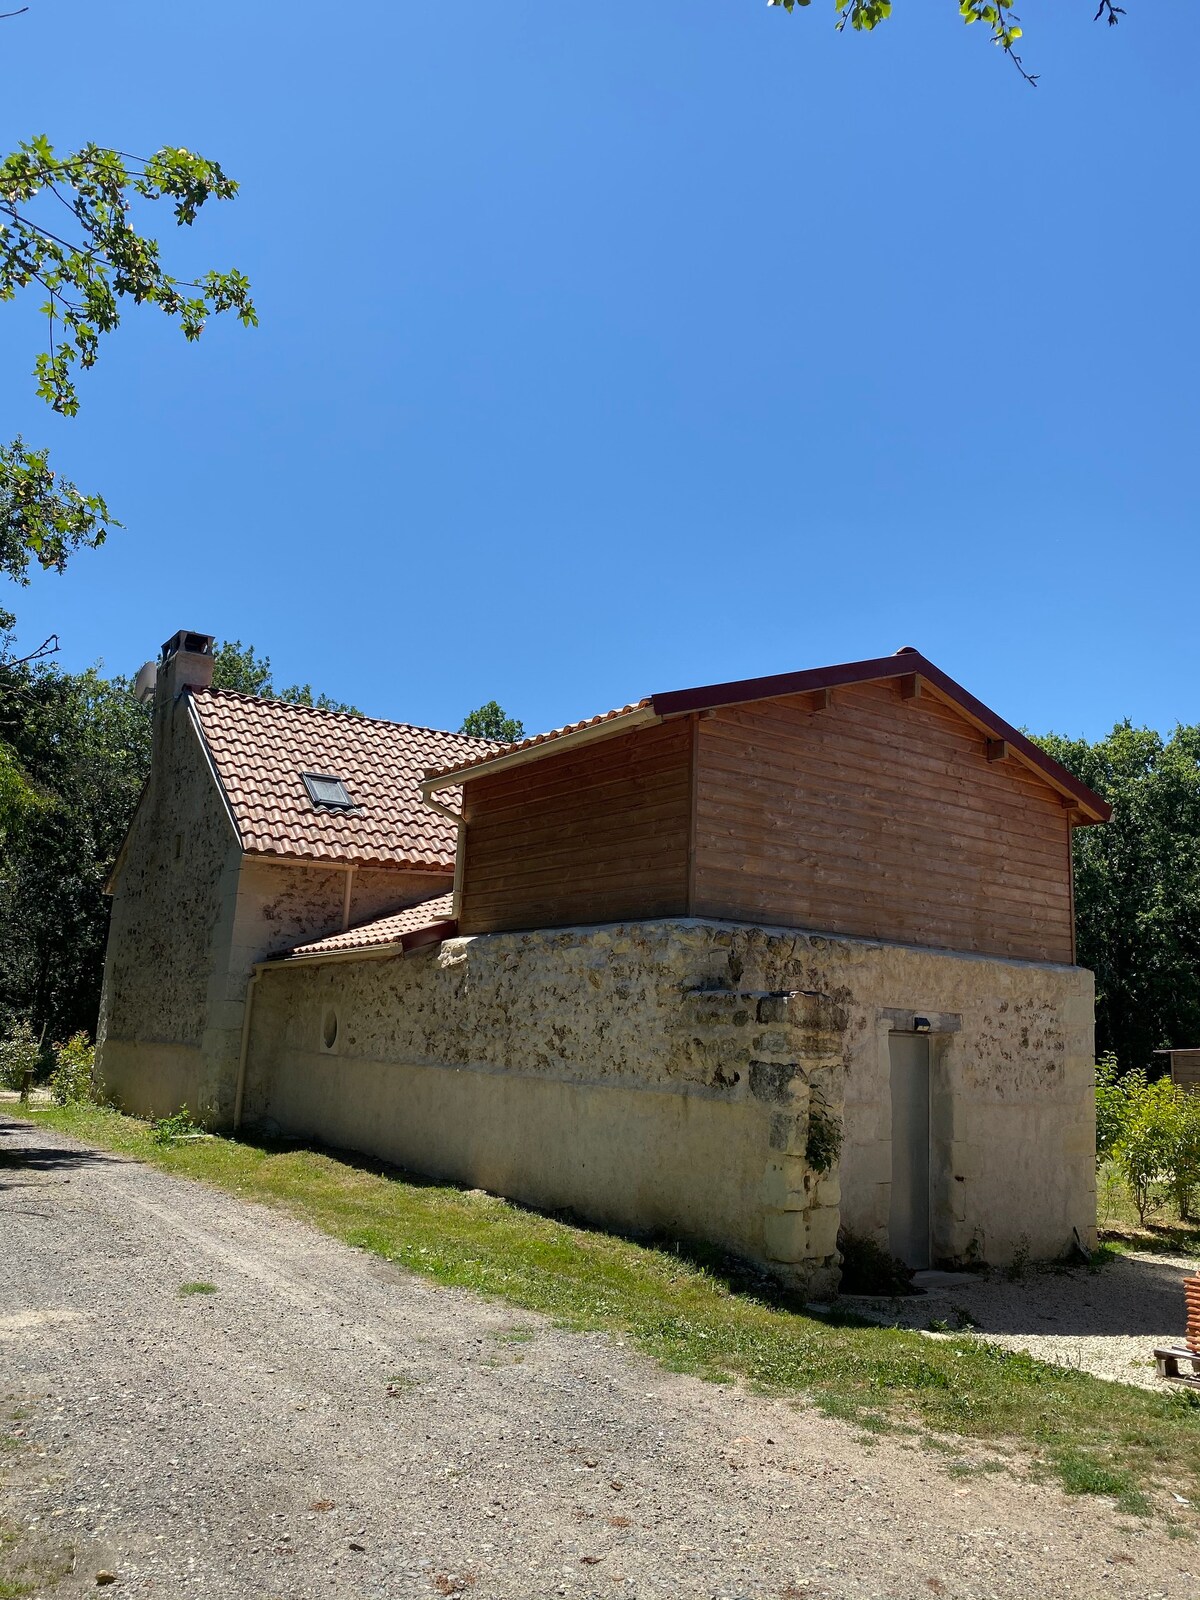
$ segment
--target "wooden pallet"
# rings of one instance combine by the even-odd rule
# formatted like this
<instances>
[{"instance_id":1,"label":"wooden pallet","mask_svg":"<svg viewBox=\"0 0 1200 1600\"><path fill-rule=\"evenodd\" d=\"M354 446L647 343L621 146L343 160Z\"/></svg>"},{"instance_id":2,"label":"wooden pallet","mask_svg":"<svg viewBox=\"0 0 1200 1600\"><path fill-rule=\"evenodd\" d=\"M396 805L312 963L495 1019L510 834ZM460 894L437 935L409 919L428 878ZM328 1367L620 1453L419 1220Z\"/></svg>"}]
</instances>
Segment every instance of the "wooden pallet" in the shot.
<instances>
[{"instance_id":1,"label":"wooden pallet","mask_svg":"<svg viewBox=\"0 0 1200 1600\"><path fill-rule=\"evenodd\" d=\"M1154 1349L1158 1378L1200 1389L1200 1353L1185 1347L1167 1347ZM1189 1363L1191 1371L1181 1373L1180 1362Z\"/></svg>"}]
</instances>

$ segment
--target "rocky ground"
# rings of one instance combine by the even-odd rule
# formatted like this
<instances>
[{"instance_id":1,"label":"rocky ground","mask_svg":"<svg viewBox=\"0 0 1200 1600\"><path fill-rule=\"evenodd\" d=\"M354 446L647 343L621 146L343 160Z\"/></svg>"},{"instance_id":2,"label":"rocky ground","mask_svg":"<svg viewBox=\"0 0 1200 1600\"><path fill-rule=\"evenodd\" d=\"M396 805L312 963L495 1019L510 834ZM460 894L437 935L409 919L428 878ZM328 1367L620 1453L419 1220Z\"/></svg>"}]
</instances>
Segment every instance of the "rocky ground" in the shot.
<instances>
[{"instance_id":1,"label":"rocky ground","mask_svg":"<svg viewBox=\"0 0 1200 1600\"><path fill-rule=\"evenodd\" d=\"M0 1562L41 1561L46 1594L96 1593L98 1573L114 1595L256 1600L354 1600L469 1594L476 1600L530 1600L534 1597L952 1597L963 1600L1111 1595L1194 1600L1200 1589L1197 1544L1120 1515L1108 1503L989 1473L892 1435L876 1442L813 1411L666 1374L604 1337L567 1334L526 1313L431 1285L252 1204L82 1147L0 1116L0 1396L14 1446L1 1460L8 1534Z\"/></svg>"}]
</instances>

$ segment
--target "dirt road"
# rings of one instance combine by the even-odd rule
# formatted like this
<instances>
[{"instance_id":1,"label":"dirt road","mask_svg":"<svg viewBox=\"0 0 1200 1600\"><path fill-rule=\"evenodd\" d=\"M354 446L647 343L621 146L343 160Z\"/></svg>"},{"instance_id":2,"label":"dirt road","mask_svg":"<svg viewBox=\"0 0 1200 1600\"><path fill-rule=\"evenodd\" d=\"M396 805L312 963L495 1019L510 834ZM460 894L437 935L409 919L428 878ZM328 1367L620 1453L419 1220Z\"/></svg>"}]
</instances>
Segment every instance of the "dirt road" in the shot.
<instances>
[{"instance_id":1,"label":"dirt road","mask_svg":"<svg viewBox=\"0 0 1200 1600\"><path fill-rule=\"evenodd\" d=\"M531 1600L535 1597L922 1597L980 1600L1099 1595L1194 1600L1200 1591L1198 1546L1122 1518L1108 1504L997 1476L951 1476L940 1457L903 1438L864 1444L854 1430L807 1410L666 1374L605 1338L562 1333L535 1316L431 1285L261 1208L0 1118L0 1386L19 1444L3 1458L5 1511L26 1549L73 1550L75 1570L56 1593L97 1592L96 1573L114 1574L113 1595L255 1600L366 1600L463 1594L475 1600Z\"/></svg>"}]
</instances>

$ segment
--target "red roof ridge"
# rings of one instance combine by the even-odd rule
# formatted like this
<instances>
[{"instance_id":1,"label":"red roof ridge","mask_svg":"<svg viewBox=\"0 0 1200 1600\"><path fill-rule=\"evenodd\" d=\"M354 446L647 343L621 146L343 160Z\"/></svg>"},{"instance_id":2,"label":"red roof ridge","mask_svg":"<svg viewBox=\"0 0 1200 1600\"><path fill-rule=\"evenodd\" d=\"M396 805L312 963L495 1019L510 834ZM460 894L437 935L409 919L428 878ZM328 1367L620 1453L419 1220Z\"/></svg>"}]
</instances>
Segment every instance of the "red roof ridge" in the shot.
<instances>
[{"instance_id":1,"label":"red roof ridge","mask_svg":"<svg viewBox=\"0 0 1200 1600\"><path fill-rule=\"evenodd\" d=\"M657 719L737 704L866 682L908 677L922 678L967 720L1010 745L1026 765L1039 771L1050 784L1077 802L1081 811L1096 821L1107 821L1111 814L1110 805L1027 736L991 710L911 645L891 655L650 695L641 701L504 746L473 754L469 759L427 773L421 791L426 796L442 782L466 781L491 763L531 751L538 746L647 710Z\"/></svg>"}]
</instances>

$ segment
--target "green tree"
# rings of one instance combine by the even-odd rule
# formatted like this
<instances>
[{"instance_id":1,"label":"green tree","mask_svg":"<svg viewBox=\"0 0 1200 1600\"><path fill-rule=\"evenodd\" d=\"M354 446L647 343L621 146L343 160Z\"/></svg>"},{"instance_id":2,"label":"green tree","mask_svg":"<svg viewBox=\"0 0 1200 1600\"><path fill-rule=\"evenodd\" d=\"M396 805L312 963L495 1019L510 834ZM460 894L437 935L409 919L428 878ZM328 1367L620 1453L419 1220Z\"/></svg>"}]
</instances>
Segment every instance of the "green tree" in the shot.
<instances>
[{"instance_id":1,"label":"green tree","mask_svg":"<svg viewBox=\"0 0 1200 1600\"><path fill-rule=\"evenodd\" d=\"M524 728L521 721L507 716L497 701L493 700L468 713L458 731L463 734L506 743L514 742L524 737Z\"/></svg>"},{"instance_id":2,"label":"green tree","mask_svg":"<svg viewBox=\"0 0 1200 1600\"><path fill-rule=\"evenodd\" d=\"M258 655L252 645L243 645L240 640L222 642L215 654L213 686L259 697L306 705L320 710L362 716L361 710L353 705L336 701L324 694L315 694L310 684L292 685L279 690L274 687L270 657Z\"/></svg>"},{"instance_id":3,"label":"green tree","mask_svg":"<svg viewBox=\"0 0 1200 1600\"><path fill-rule=\"evenodd\" d=\"M1151 1067L1155 1048L1200 1042L1200 726L1178 726L1169 739L1125 720L1097 743L1051 735L1038 741L1052 755L1113 805L1113 819L1106 825L1077 829L1073 838L1078 959L1097 974L1097 1048L1115 1052L1122 1068Z\"/></svg>"},{"instance_id":4,"label":"green tree","mask_svg":"<svg viewBox=\"0 0 1200 1600\"><path fill-rule=\"evenodd\" d=\"M108 902L103 892L149 768L151 729L149 710L138 704L124 679L106 680L94 671L68 675L49 664L0 664L0 741L10 749L36 801L9 822L0 861L0 1016L32 1018L36 1031L58 1039L95 1027L108 918Z\"/></svg>"},{"instance_id":5,"label":"green tree","mask_svg":"<svg viewBox=\"0 0 1200 1600\"><path fill-rule=\"evenodd\" d=\"M223 641L215 652L214 660L213 687L265 698L272 698L271 665L269 657L259 657L252 645L244 646L240 640Z\"/></svg>"}]
</instances>

